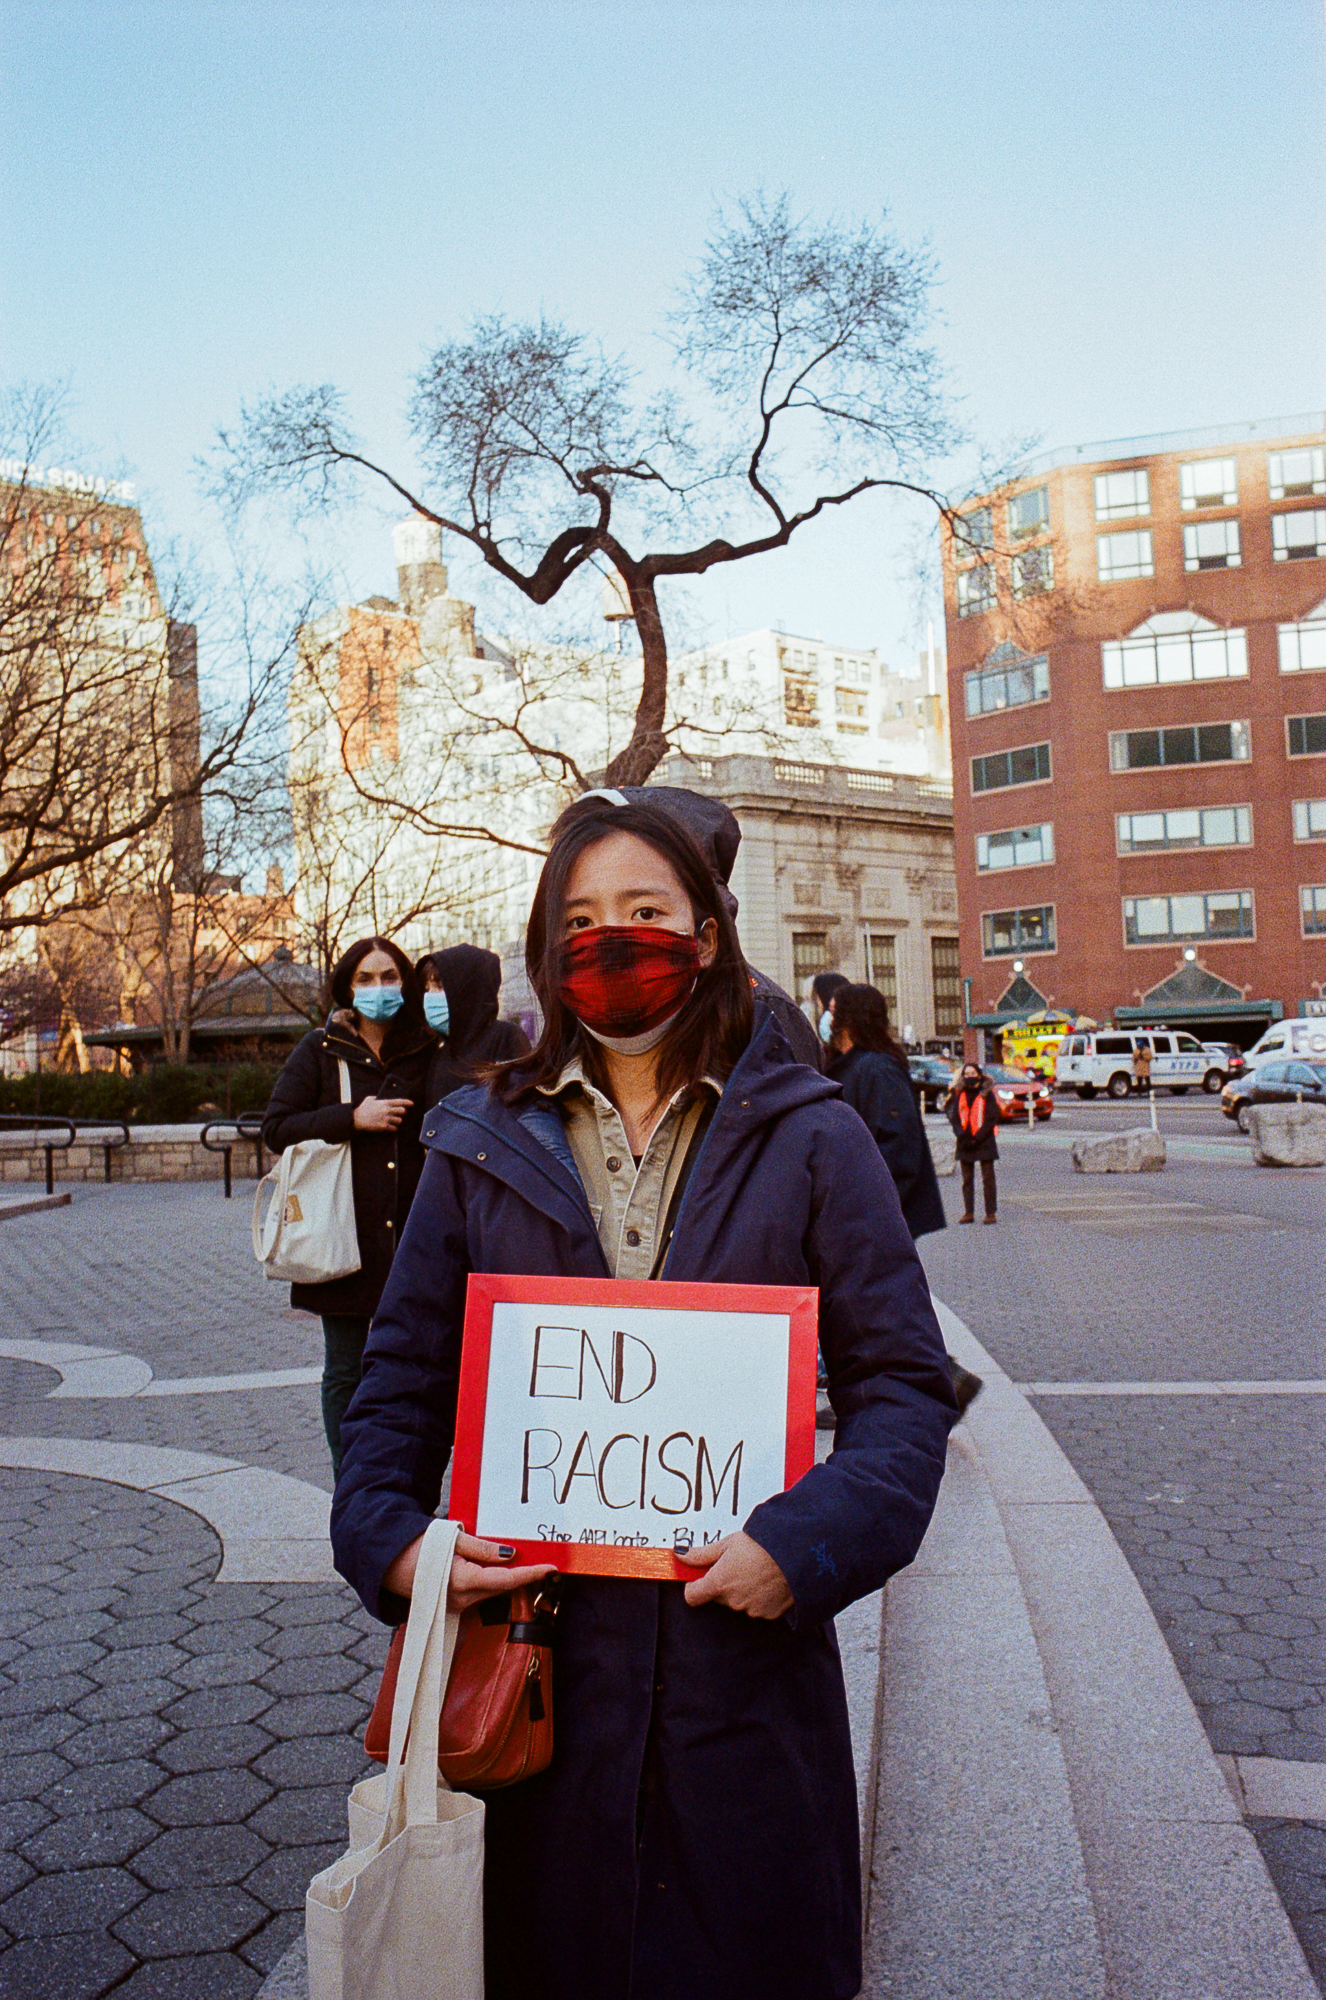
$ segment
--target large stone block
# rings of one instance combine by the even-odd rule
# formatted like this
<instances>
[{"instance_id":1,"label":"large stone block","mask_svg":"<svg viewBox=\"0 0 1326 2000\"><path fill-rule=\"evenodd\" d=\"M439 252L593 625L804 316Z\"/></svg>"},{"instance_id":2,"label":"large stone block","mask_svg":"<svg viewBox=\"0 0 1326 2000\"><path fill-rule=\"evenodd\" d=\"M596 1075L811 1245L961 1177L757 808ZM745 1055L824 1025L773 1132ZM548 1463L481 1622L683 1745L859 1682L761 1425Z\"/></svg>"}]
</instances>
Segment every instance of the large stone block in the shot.
<instances>
[{"instance_id":1,"label":"large stone block","mask_svg":"<svg viewBox=\"0 0 1326 2000\"><path fill-rule=\"evenodd\" d=\"M942 1130L935 1130L927 1126L926 1133L937 1177L952 1177L957 1171L956 1150L956 1138L946 1123Z\"/></svg>"},{"instance_id":2,"label":"large stone block","mask_svg":"<svg viewBox=\"0 0 1326 2000\"><path fill-rule=\"evenodd\" d=\"M1072 1145L1071 1154L1074 1170L1084 1173L1152 1172L1162 1170L1166 1162L1166 1146L1163 1137L1149 1127L1138 1127L1077 1140Z\"/></svg>"},{"instance_id":3,"label":"large stone block","mask_svg":"<svg viewBox=\"0 0 1326 2000\"><path fill-rule=\"evenodd\" d=\"M1326 1165L1326 1106L1310 1103L1257 1104L1249 1109L1248 1125L1253 1161L1260 1166L1319 1167Z\"/></svg>"}]
</instances>

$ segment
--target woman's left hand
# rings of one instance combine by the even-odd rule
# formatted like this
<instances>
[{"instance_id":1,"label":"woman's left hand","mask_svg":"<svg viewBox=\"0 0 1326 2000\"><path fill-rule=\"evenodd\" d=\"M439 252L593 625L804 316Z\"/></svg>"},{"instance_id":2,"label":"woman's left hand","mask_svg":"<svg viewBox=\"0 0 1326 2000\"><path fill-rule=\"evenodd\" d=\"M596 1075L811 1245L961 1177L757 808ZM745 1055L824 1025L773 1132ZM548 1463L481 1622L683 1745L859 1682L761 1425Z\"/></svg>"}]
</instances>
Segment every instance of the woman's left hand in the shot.
<instances>
[{"instance_id":1,"label":"woman's left hand","mask_svg":"<svg viewBox=\"0 0 1326 2000\"><path fill-rule=\"evenodd\" d=\"M685 1585L685 1600L692 1607L715 1601L751 1617L772 1620L782 1617L795 1603L783 1572L768 1553L745 1532L738 1532L717 1543L694 1549L682 1559L688 1566L703 1569L707 1574Z\"/></svg>"}]
</instances>

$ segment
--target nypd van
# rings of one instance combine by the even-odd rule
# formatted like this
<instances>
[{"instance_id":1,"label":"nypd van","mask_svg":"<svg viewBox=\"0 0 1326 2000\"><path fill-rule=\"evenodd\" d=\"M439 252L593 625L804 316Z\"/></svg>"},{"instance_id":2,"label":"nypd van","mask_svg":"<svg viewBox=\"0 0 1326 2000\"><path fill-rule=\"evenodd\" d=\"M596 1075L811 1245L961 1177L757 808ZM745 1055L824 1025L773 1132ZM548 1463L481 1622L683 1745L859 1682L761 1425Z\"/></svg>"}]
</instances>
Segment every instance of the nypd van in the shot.
<instances>
[{"instance_id":1,"label":"nypd van","mask_svg":"<svg viewBox=\"0 0 1326 2000\"><path fill-rule=\"evenodd\" d=\"M1216 1060L1191 1034L1159 1028L1133 1032L1107 1031L1072 1034L1061 1043L1056 1063L1055 1082L1057 1089L1075 1089L1080 1098L1092 1099L1099 1091L1119 1100L1128 1096L1134 1084L1134 1057L1139 1045L1148 1045L1152 1053L1151 1084L1179 1096L1196 1087L1217 1094L1226 1079Z\"/></svg>"}]
</instances>

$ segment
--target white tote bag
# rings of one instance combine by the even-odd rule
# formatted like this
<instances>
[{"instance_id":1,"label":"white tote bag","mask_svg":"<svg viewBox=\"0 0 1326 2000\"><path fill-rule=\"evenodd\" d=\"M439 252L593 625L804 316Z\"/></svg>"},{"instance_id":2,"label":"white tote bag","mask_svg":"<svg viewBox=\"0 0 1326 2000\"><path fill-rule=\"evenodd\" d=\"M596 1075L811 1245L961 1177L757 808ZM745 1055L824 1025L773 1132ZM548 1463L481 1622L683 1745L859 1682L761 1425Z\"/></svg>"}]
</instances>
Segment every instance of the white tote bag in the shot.
<instances>
[{"instance_id":1,"label":"white tote bag","mask_svg":"<svg viewBox=\"0 0 1326 2000\"><path fill-rule=\"evenodd\" d=\"M435 1520L426 1532L417 1570L393 1710L387 1770L355 1787L351 1797L352 1847L337 1863L314 1878L305 1898L310 2000L483 2000L483 1802L447 1788L438 1771L439 1719L460 1619L444 1603L459 1524Z\"/></svg>"},{"instance_id":2,"label":"white tote bag","mask_svg":"<svg viewBox=\"0 0 1326 2000\"><path fill-rule=\"evenodd\" d=\"M252 1247L268 1279L299 1284L318 1284L356 1273L362 1268L354 1209L350 1142L333 1143L310 1138L287 1147L273 1172L261 1181L256 1193L252 1220ZM341 1103L352 1103L349 1068L344 1060L339 1061Z\"/></svg>"}]
</instances>

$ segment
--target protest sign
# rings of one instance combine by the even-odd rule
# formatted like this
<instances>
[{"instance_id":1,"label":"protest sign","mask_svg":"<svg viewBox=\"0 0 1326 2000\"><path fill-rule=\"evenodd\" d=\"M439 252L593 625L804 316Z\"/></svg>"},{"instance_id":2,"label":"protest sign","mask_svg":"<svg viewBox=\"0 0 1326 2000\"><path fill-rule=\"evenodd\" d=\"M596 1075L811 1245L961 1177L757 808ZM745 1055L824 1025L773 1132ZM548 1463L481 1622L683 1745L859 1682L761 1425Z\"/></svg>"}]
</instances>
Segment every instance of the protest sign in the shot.
<instances>
[{"instance_id":1,"label":"protest sign","mask_svg":"<svg viewBox=\"0 0 1326 2000\"><path fill-rule=\"evenodd\" d=\"M450 1510L470 1532L516 1545L518 1562L554 1561L561 1569L593 1574L664 1578L683 1577L689 1552L739 1530L753 1508L800 1477L814 1461L817 1294L815 1289L474 1275L469 1278Z\"/></svg>"}]
</instances>

